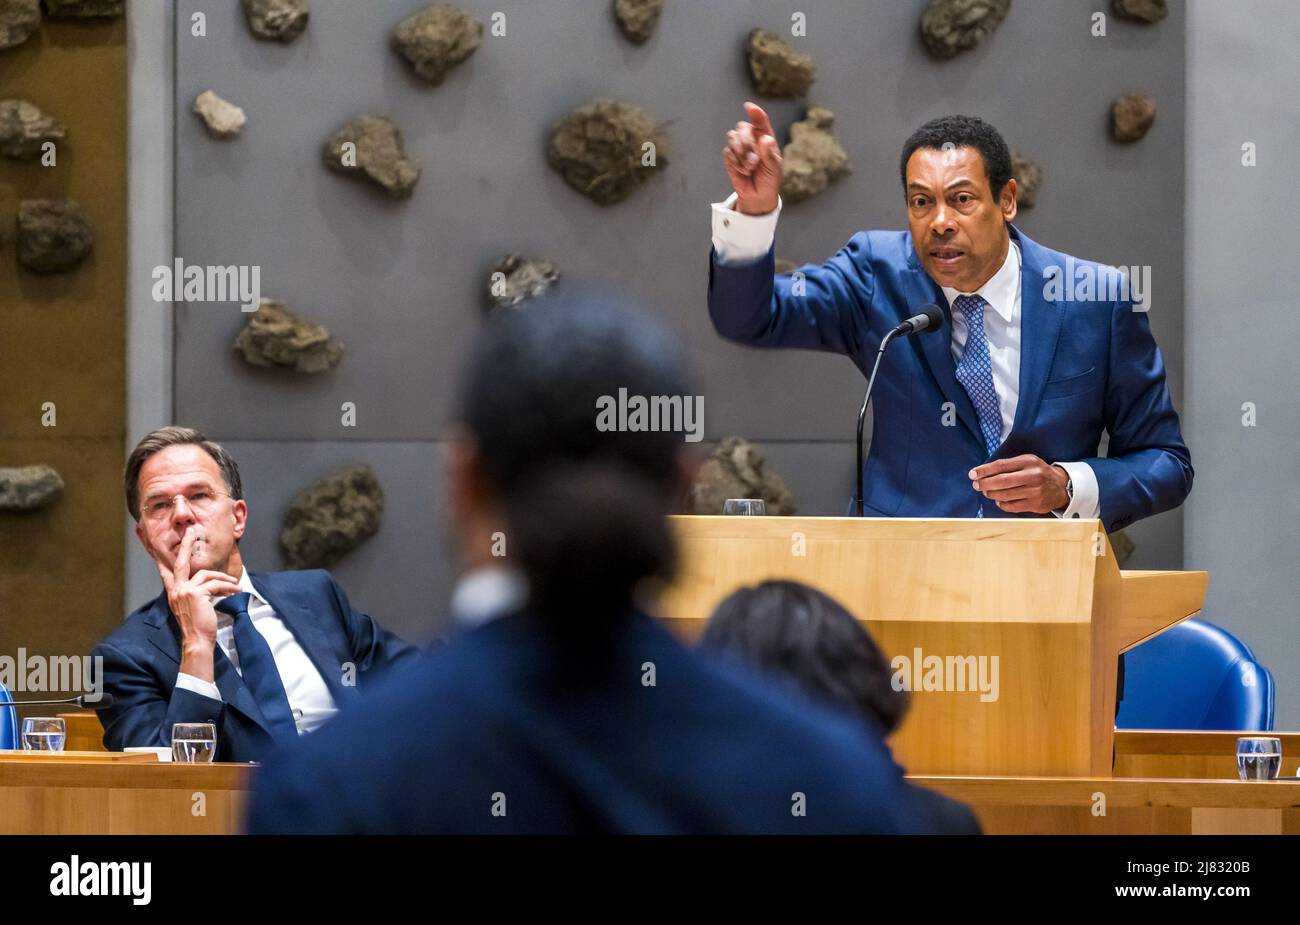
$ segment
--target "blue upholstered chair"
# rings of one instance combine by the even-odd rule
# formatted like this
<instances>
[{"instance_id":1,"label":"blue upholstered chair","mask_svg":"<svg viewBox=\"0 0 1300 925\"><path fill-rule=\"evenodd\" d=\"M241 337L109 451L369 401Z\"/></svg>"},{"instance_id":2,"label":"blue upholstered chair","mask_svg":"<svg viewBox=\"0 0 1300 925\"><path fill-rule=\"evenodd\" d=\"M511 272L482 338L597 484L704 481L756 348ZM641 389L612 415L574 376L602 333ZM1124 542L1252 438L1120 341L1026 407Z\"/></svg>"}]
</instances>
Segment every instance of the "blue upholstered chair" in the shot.
<instances>
[{"instance_id":1,"label":"blue upholstered chair","mask_svg":"<svg viewBox=\"0 0 1300 925\"><path fill-rule=\"evenodd\" d=\"M21 747L18 733L17 712L16 707L11 704L12 699L5 685L0 684L0 749L17 749Z\"/></svg>"},{"instance_id":2,"label":"blue upholstered chair","mask_svg":"<svg viewBox=\"0 0 1300 925\"><path fill-rule=\"evenodd\" d=\"M1119 728L1271 731L1274 726L1275 680L1244 643L1225 630L1204 621L1189 619L1126 653L1124 694L1116 724Z\"/></svg>"}]
</instances>

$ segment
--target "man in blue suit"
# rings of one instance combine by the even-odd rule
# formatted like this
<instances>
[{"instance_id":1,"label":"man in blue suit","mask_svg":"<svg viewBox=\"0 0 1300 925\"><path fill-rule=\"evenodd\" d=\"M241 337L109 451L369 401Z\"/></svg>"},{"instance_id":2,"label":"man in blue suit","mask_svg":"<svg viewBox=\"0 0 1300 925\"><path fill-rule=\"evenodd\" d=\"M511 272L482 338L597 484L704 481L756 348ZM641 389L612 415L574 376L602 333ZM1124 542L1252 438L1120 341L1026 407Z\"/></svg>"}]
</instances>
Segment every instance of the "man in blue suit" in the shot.
<instances>
[{"instance_id":1,"label":"man in blue suit","mask_svg":"<svg viewBox=\"0 0 1300 925\"><path fill-rule=\"evenodd\" d=\"M956 115L932 120L907 139L900 164L907 205L909 232L859 231L830 261L775 275L773 233L780 208L781 157L768 116L757 105L746 103L747 116L728 136L723 159L735 193L714 207L708 310L722 336L755 347L794 347L844 353L868 375L884 335L930 303L942 308L943 327L889 346L876 379L872 436L864 473L864 510L868 516L956 517L1023 516L1099 517L1109 532L1181 504L1190 490L1193 471L1146 315L1129 296L1126 280L1110 269L1035 244L1012 224L1018 210L1010 154L998 131L979 119ZM1081 277L1119 285L1070 286ZM1097 456L1103 430L1110 435L1106 457Z\"/></svg>"},{"instance_id":2,"label":"man in blue suit","mask_svg":"<svg viewBox=\"0 0 1300 925\"><path fill-rule=\"evenodd\" d=\"M466 566L450 608L462 631L449 644L339 717L329 728L275 754L266 765L252 800L250 828L253 833L919 833L979 831L968 809L908 785L878 735L854 717L830 711L742 668L685 647L640 607L647 584L671 576L676 552L668 515L684 492L691 468L682 433L596 427L598 399L604 395L685 396L696 394L678 351L653 324L605 302L548 305L544 299L524 313L496 319L478 346L464 381L457 420L446 441L447 504Z\"/></svg>"},{"instance_id":3,"label":"man in blue suit","mask_svg":"<svg viewBox=\"0 0 1300 925\"><path fill-rule=\"evenodd\" d=\"M103 659L104 684L114 703L99 711L106 747L113 751L132 746L170 746L175 723L211 723L216 727L217 761L259 760L271 747L315 730L370 683L398 663L413 659L417 651L352 607L343 591L324 570L267 573L246 571L237 544L247 525L247 509L237 463L224 448L192 429L167 426L146 436L129 456L124 479L127 507L137 523L136 534L159 570L164 592L134 613L91 652Z\"/></svg>"}]
</instances>

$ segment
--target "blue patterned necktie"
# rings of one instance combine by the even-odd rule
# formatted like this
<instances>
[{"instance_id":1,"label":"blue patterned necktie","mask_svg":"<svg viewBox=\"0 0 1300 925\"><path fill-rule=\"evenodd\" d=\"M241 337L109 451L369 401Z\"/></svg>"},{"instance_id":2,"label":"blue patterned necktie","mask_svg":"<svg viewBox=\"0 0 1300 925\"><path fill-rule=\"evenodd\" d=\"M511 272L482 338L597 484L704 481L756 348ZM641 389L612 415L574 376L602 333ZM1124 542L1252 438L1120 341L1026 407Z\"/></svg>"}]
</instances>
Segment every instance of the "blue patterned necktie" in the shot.
<instances>
[{"instance_id":1,"label":"blue patterned necktie","mask_svg":"<svg viewBox=\"0 0 1300 925\"><path fill-rule=\"evenodd\" d=\"M243 681L253 694L276 741L291 741L298 736L296 724L270 648L265 639L254 626L247 609L251 596L248 592L241 592L225 598L214 605L216 610L230 615L234 618L233 631Z\"/></svg>"},{"instance_id":2,"label":"blue patterned necktie","mask_svg":"<svg viewBox=\"0 0 1300 925\"><path fill-rule=\"evenodd\" d=\"M993 378L989 350L983 323L985 300L977 295L969 296L961 295L954 298L953 307L965 316L968 330L966 343L955 372L956 378L964 386L975 407L988 454L991 456L1000 444L1002 421L998 396Z\"/></svg>"}]
</instances>

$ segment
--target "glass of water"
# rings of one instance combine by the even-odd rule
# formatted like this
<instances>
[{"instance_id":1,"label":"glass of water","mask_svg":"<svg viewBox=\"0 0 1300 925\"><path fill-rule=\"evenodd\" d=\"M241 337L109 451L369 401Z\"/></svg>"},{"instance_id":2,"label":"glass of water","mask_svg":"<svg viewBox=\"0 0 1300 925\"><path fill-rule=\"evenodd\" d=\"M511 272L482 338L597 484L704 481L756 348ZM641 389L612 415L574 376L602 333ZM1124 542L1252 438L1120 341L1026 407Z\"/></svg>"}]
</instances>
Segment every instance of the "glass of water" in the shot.
<instances>
[{"instance_id":1,"label":"glass of water","mask_svg":"<svg viewBox=\"0 0 1300 925\"><path fill-rule=\"evenodd\" d=\"M64 750L66 733L65 722L62 718L30 717L23 720L22 729L22 741L24 750L60 752Z\"/></svg>"},{"instance_id":2,"label":"glass of water","mask_svg":"<svg viewBox=\"0 0 1300 925\"><path fill-rule=\"evenodd\" d=\"M724 502L723 515L762 516L766 516L767 512L765 499L728 499Z\"/></svg>"},{"instance_id":3,"label":"glass of water","mask_svg":"<svg viewBox=\"0 0 1300 925\"><path fill-rule=\"evenodd\" d=\"M180 763L209 763L214 760L216 748L216 737L214 724L208 723L178 723L173 725L172 736L172 747L173 761Z\"/></svg>"},{"instance_id":4,"label":"glass of water","mask_svg":"<svg viewBox=\"0 0 1300 925\"><path fill-rule=\"evenodd\" d=\"M1273 780L1279 777L1282 756L1280 739L1275 737L1239 737L1237 741L1237 761L1240 779L1244 781L1251 780Z\"/></svg>"}]
</instances>

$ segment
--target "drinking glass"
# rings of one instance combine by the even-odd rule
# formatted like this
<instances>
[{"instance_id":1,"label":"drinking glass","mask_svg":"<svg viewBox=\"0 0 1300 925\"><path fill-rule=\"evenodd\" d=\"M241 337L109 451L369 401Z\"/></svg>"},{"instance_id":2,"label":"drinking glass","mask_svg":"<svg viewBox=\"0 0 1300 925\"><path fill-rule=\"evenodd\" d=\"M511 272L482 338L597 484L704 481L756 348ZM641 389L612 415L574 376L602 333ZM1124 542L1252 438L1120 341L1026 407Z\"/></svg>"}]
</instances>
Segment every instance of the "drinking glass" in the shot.
<instances>
[{"instance_id":1,"label":"drinking glass","mask_svg":"<svg viewBox=\"0 0 1300 925\"><path fill-rule=\"evenodd\" d=\"M724 502L723 515L767 516L766 502L762 499L728 499Z\"/></svg>"},{"instance_id":2,"label":"drinking glass","mask_svg":"<svg viewBox=\"0 0 1300 925\"><path fill-rule=\"evenodd\" d=\"M172 747L173 761L180 763L209 763L214 760L217 744L214 724L209 723L178 723L173 725L172 736Z\"/></svg>"},{"instance_id":3,"label":"drinking glass","mask_svg":"<svg viewBox=\"0 0 1300 925\"><path fill-rule=\"evenodd\" d=\"M38 717L31 717L23 719L22 732L22 741L24 750L60 752L64 750L66 731L64 720L60 718Z\"/></svg>"},{"instance_id":4,"label":"drinking glass","mask_svg":"<svg viewBox=\"0 0 1300 925\"><path fill-rule=\"evenodd\" d=\"M1240 779L1244 781L1249 780L1270 780L1277 779L1280 769L1282 756L1280 739L1275 737L1239 737L1237 741L1237 761Z\"/></svg>"}]
</instances>

